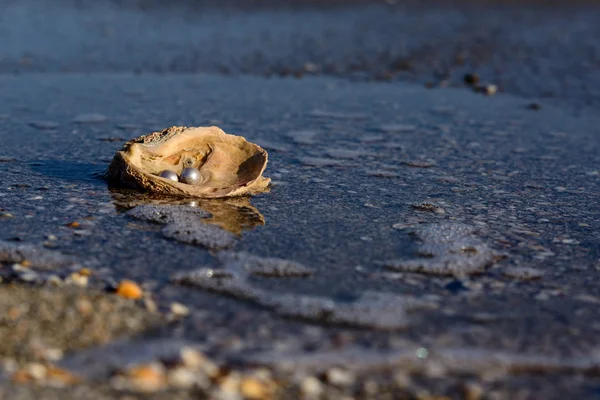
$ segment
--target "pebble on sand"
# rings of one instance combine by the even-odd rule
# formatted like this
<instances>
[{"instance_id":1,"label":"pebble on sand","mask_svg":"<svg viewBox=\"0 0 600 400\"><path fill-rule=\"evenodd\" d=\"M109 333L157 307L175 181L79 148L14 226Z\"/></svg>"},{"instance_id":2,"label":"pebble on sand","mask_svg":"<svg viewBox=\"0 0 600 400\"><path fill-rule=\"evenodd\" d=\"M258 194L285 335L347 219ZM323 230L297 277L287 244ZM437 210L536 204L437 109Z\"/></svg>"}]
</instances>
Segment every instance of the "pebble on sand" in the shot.
<instances>
[{"instance_id":1,"label":"pebble on sand","mask_svg":"<svg viewBox=\"0 0 600 400\"><path fill-rule=\"evenodd\" d=\"M170 308L171 314L175 317L184 317L188 315L189 313L189 308L181 303L175 302L171 304Z\"/></svg>"},{"instance_id":2,"label":"pebble on sand","mask_svg":"<svg viewBox=\"0 0 600 400\"><path fill-rule=\"evenodd\" d=\"M425 202L421 202L419 203L415 203L411 204L411 207L415 210L425 212L432 212L438 214L445 214L446 212L443 208L435 203Z\"/></svg>"},{"instance_id":3,"label":"pebble on sand","mask_svg":"<svg viewBox=\"0 0 600 400\"><path fill-rule=\"evenodd\" d=\"M141 287L136 283L132 281L128 280L122 280L118 286L116 290L116 294L124 298L136 300L141 298L143 295L143 291Z\"/></svg>"},{"instance_id":4,"label":"pebble on sand","mask_svg":"<svg viewBox=\"0 0 600 400\"><path fill-rule=\"evenodd\" d=\"M166 386L166 376L164 367L159 363L151 363L147 364L137 365L114 377L112 383L115 388L119 389L132 390L142 392L153 392L164 389Z\"/></svg>"},{"instance_id":5,"label":"pebble on sand","mask_svg":"<svg viewBox=\"0 0 600 400\"><path fill-rule=\"evenodd\" d=\"M272 383L265 381L259 379L255 377L246 377L241 380L240 386L240 391L243 396L248 399L255 400L261 400L273 398L274 386Z\"/></svg>"},{"instance_id":6,"label":"pebble on sand","mask_svg":"<svg viewBox=\"0 0 600 400\"><path fill-rule=\"evenodd\" d=\"M491 96L495 95L498 91L498 87L496 85L492 84L482 84L484 85L479 85L475 87L475 90L486 95Z\"/></svg>"},{"instance_id":7,"label":"pebble on sand","mask_svg":"<svg viewBox=\"0 0 600 400\"><path fill-rule=\"evenodd\" d=\"M64 387L73 385L80 382L80 378L77 377L70 372L52 365L47 365L36 362L27 364L24 368L18 370L13 373L11 378L13 382L20 383L29 383L34 382L40 384L58 387Z\"/></svg>"},{"instance_id":8,"label":"pebble on sand","mask_svg":"<svg viewBox=\"0 0 600 400\"><path fill-rule=\"evenodd\" d=\"M479 75L475 73L468 73L464 75L463 80L467 85L474 85L479 83L480 79L479 80Z\"/></svg>"},{"instance_id":9,"label":"pebble on sand","mask_svg":"<svg viewBox=\"0 0 600 400\"><path fill-rule=\"evenodd\" d=\"M87 275L84 275L79 272L74 272L67 278L66 282L81 287L86 287L88 284L89 279Z\"/></svg>"}]
</instances>

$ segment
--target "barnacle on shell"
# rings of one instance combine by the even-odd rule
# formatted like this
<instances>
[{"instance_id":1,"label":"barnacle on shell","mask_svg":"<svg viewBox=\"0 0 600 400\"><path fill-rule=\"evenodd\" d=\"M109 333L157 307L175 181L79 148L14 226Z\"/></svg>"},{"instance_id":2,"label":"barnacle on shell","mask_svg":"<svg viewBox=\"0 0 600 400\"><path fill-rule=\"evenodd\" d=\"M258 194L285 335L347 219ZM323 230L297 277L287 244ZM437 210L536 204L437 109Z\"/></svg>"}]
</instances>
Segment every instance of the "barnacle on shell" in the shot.
<instances>
[{"instance_id":1,"label":"barnacle on shell","mask_svg":"<svg viewBox=\"0 0 600 400\"><path fill-rule=\"evenodd\" d=\"M203 198L217 198L259 193L266 190L271 180L262 176L267 164L268 153L258 145L248 142L244 137L227 134L217 127L211 127L173 127L137 138L126 143L121 150L117 151L106 173L108 179L122 186L159 194L189 196ZM185 167L197 168L200 172L201 178L199 184L191 185L174 181L158 176L163 170L172 170L179 175Z\"/></svg>"}]
</instances>

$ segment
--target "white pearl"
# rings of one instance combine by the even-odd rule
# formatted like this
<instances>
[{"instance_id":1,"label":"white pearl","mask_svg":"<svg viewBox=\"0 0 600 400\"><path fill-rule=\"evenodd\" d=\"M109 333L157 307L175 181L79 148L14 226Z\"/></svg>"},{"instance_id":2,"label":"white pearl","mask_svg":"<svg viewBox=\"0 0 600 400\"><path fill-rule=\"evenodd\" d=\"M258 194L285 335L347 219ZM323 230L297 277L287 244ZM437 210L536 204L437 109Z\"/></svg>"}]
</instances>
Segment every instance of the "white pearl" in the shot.
<instances>
[{"instance_id":1,"label":"white pearl","mask_svg":"<svg viewBox=\"0 0 600 400\"><path fill-rule=\"evenodd\" d=\"M194 168L184 168L180 176L181 182L192 185L194 185L200 182L201 177L199 172L198 169Z\"/></svg>"},{"instance_id":2,"label":"white pearl","mask_svg":"<svg viewBox=\"0 0 600 400\"><path fill-rule=\"evenodd\" d=\"M158 175L163 178L164 178L177 182L179 181L179 179L177 175L174 171L168 170L164 170Z\"/></svg>"}]
</instances>

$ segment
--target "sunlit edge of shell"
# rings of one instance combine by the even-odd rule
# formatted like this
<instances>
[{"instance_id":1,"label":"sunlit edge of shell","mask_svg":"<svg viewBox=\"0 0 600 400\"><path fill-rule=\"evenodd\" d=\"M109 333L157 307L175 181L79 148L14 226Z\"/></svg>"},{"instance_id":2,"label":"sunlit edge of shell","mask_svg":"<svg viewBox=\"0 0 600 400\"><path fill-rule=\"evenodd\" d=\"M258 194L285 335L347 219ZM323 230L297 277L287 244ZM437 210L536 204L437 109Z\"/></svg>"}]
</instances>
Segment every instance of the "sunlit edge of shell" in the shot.
<instances>
[{"instance_id":1,"label":"sunlit edge of shell","mask_svg":"<svg viewBox=\"0 0 600 400\"><path fill-rule=\"evenodd\" d=\"M257 194L268 190L271 179L262 175L266 168L268 163L268 152L258 145L248 141L243 136L239 136L250 145L254 147L265 156L265 161L257 178L243 186L240 186L228 192L219 192L218 194L208 193L190 193L190 186L196 186L170 180L144 171L133 164L125 149L125 144L121 150L117 151L104 176L109 180L115 181L124 186L153 193L180 196L203 198L223 198ZM182 127L186 129L201 128L213 128L211 127ZM140 138L139 137L125 143L128 144L134 142ZM236 136L226 133L217 127L224 134L230 136ZM177 127L171 127L162 131ZM152 133L140 137L152 135ZM140 179L143 177L147 179Z\"/></svg>"}]
</instances>

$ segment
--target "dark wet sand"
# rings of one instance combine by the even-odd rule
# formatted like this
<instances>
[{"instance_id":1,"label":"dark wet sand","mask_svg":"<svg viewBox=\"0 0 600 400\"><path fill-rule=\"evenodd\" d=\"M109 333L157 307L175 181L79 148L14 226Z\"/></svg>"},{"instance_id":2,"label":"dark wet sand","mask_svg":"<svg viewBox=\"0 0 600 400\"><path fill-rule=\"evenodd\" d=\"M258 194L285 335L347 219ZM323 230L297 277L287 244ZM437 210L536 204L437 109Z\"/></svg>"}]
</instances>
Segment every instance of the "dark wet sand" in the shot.
<instances>
[{"instance_id":1,"label":"dark wet sand","mask_svg":"<svg viewBox=\"0 0 600 400\"><path fill-rule=\"evenodd\" d=\"M556 8L489 4L434 7L411 4L239 8L180 5L115 8L114 3L56 2L50 7L24 1L7 3L1 14L0 38L6 41L0 61L0 263L4 357L2 393L6 398L113 398L129 394L142 398L164 398L173 387L181 349L191 347L222 368L212 375L186 366L179 379L196 379L192 387L172 394L183 398L250 393L286 398L353 395L357 398L595 398L599 394L598 321L600 250L598 91L597 7L591 4ZM168 199L110 187L99 177L118 148L128 139L173 125L214 125L246 137L270 151L266 175L274 179L271 192L249 199L214 201ZM194 207L213 214L211 222L239 236L223 251L185 244L164 232L165 227L127 210L146 204L178 206L182 216ZM40 338L30 332L48 333L42 342L65 353L47 363L83 377L83 382L57 389L40 377L35 350ZM122 278L140 283L150 302L119 299L113 291ZM465 72L479 73L482 83L497 84L500 90L494 97L475 92L461 81ZM81 298L93 298L89 324L80 319ZM134 370L143 375L143 386L130 387ZM76 272L91 271L84 283ZM35 376L13 374L21 368ZM135 365L152 367L138 372Z\"/></svg>"}]
</instances>

